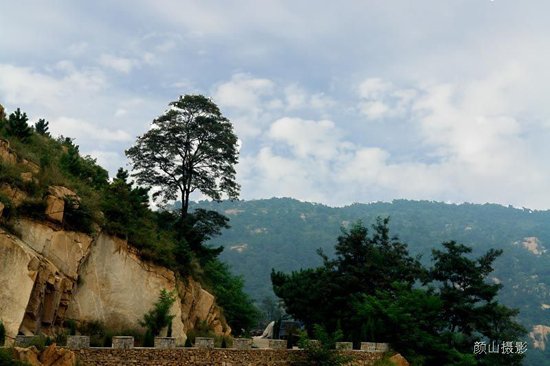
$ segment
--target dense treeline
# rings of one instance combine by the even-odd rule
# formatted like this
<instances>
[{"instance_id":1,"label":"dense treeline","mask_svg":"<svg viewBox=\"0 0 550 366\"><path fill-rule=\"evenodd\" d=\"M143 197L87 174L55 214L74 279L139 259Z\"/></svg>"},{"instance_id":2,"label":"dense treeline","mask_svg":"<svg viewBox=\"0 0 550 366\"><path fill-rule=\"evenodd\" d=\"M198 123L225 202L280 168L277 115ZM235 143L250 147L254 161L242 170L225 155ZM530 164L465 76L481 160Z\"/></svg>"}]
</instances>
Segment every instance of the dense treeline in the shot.
<instances>
[{"instance_id":1,"label":"dense treeline","mask_svg":"<svg viewBox=\"0 0 550 366\"><path fill-rule=\"evenodd\" d=\"M520 365L525 354L516 348L509 354L496 353L475 355L473 351L475 342L495 343L502 347L502 342L510 341L514 346L527 332L516 320L518 311L505 307L496 300L496 295L503 285L485 281L493 270L492 264L502 251L490 250L478 258L470 259L471 248L452 242L443 243L443 249L434 249L432 253L433 265L429 268L422 266L419 260L410 256L406 245L389 234L388 219L378 219L370 232L358 221L340 235L332 260L319 250L323 265L316 268L297 271L287 274L273 270L271 276L275 293L284 301L288 314L303 322L310 333L317 324L323 326L330 332L341 331L346 339L357 344L362 341L388 342L414 365L473 365L480 364Z\"/></svg>"}]
</instances>

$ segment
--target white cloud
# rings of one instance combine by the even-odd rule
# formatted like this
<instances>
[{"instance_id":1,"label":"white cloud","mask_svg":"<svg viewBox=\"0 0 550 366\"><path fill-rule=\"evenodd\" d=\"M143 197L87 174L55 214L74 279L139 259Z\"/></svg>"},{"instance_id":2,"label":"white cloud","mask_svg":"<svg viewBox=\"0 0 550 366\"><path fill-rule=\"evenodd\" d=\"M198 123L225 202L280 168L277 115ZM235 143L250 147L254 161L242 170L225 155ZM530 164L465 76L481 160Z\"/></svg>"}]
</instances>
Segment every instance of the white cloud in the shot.
<instances>
[{"instance_id":1,"label":"white cloud","mask_svg":"<svg viewBox=\"0 0 550 366\"><path fill-rule=\"evenodd\" d=\"M140 62L135 59L119 57L112 55L108 54L104 54L100 56L99 61L100 65L110 68L123 73L128 74L135 68L140 66ZM151 60L150 56L148 59Z\"/></svg>"},{"instance_id":2,"label":"white cloud","mask_svg":"<svg viewBox=\"0 0 550 366\"><path fill-rule=\"evenodd\" d=\"M260 102L262 96L268 95L273 92L274 84L271 80L259 78L254 78L249 75L240 73L234 75L230 81L221 84L216 88L214 96L217 103L223 107L229 107L244 110L258 110Z\"/></svg>"},{"instance_id":3,"label":"white cloud","mask_svg":"<svg viewBox=\"0 0 550 366\"><path fill-rule=\"evenodd\" d=\"M98 141L115 142L128 142L133 140L132 136L125 131L118 129L113 129L102 127L96 123L92 123L78 119L63 116L54 120L50 121L50 129L52 133L72 137L78 139L94 140Z\"/></svg>"}]
</instances>

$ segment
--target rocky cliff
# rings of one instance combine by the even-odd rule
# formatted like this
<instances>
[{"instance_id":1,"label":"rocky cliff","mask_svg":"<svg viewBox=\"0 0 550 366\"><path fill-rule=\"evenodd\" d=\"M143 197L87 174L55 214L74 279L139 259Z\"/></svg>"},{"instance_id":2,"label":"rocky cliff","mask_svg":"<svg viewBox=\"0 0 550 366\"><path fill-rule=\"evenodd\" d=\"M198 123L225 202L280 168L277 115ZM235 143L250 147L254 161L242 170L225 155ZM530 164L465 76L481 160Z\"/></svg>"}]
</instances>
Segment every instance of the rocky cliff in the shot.
<instances>
[{"instance_id":1,"label":"rocky cliff","mask_svg":"<svg viewBox=\"0 0 550 366\"><path fill-rule=\"evenodd\" d=\"M15 228L19 235L12 234L0 228L0 319L6 326L8 339L13 340L17 334L29 335L39 333L53 335L66 319L74 319L78 322L100 321L109 328L138 328L138 322L158 298L161 289L176 290L177 299L171 311L176 316L173 322L173 335L180 344L185 341L187 332L203 321L219 335L228 335L231 331L215 301L214 296L205 291L198 282L191 278L179 279L171 270L140 259L138 252L124 240L107 234L97 227L93 235L63 230L62 225L65 204L78 205L79 200L75 193L64 187L49 187L45 200L47 204L45 215L48 221L37 221L25 218L17 218ZM2 140L0 146L0 161L11 164L25 164L24 159L20 159L10 150L8 141ZM0 188L0 193L13 198L11 202L16 206L26 199L24 192L3 183ZM5 206L0 204L0 217Z\"/></svg>"}]
</instances>

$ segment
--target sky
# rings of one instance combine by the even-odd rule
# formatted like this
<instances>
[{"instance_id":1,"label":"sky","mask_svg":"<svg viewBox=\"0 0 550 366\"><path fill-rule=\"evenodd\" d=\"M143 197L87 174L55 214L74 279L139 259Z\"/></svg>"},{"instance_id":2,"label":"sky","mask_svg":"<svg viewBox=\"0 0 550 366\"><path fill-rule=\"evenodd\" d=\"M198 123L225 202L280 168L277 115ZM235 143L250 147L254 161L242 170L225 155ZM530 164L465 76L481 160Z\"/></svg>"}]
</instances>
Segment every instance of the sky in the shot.
<instances>
[{"instance_id":1,"label":"sky","mask_svg":"<svg viewBox=\"0 0 550 366\"><path fill-rule=\"evenodd\" d=\"M0 101L9 112L21 107L33 122L45 117L53 134L74 137L82 153L89 154L113 174L120 166L130 168L124 152L180 94L203 94L210 97L233 123L242 144L237 172L242 199L287 197L339 206L353 203L405 199L502 204L535 209L550 209L550 21L550 2L543 0L509 0L267 1L186 1L182 0L102 1L2 1L0 30Z\"/></svg>"}]
</instances>

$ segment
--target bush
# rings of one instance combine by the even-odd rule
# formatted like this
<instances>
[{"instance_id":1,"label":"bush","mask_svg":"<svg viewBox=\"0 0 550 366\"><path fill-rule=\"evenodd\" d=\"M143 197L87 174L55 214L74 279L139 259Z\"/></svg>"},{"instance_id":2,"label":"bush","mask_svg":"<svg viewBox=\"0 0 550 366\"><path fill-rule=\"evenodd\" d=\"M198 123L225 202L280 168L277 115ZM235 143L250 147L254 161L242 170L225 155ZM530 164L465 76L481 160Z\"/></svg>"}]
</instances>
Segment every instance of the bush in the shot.
<instances>
[{"instance_id":1,"label":"bush","mask_svg":"<svg viewBox=\"0 0 550 366\"><path fill-rule=\"evenodd\" d=\"M93 222L91 213L86 209L82 203L79 204L77 209L74 201L67 198L65 200L65 206L63 220L64 225L66 230L76 231L84 233L89 234L93 233Z\"/></svg>"},{"instance_id":2,"label":"bush","mask_svg":"<svg viewBox=\"0 0 550 366\"><path fill-rule=\"evenodd\" d=\"M193 347L193 346L189 337L186 338L188 339L186 339L184 347L187 348L189 348Z\"/></svg>"},{"instance_id":3,"label":"bush","mask_svg":"<svg viewBox=\"0 0 550 366\"><path fill-rule=\"evenodd\" d=\"M138 323L149 330L150 330L153 337L159 335L161 331L171 323L175 315L169 315L172 306L176 299L175 292L169 292L164 289L162 289L160 293L158 301L155 303L153 308L143 316L143 320Z\"/></svg>"},{"instance_id":4,"label":"bush","mask_svg":"<svg viewBox=\"0 0 550 366\"><path fill-rule=\"evenodd\" d=\"M5 343L6 337L6 329L3 323L4 322L0 322L0 347L3 347Z\"/></svg>"},{"instance_id":5,"label":"bush","mask_svg":"<svg viewBox=\"0 0 550 366\"><path fill-rule=\"evenodd\" d=\"M10 349L0 349L0 365L3 366L29 366L29 364L16 360L13 359L13 351Z\"/></svg>"},{"instance_id":6,"label":"bush","mask_svg":"<svg viewBox=\"0 0 550 366\"><path fill-rule=\"evenodd\" d=\"M352 357L341 354L339 351L335 350L335 343L341 340L343 336L342 331L337 331L331 335L328 333L324 327L318 325L314 325L314 336L318 342L313 342L308 338L307 333L303 332L300 337L298 344L300 348L303 348L303 358L295 357L295 365L308 366L314 365L319 366L335 366L344 365L350 363L353 359Z\"/></svg>"},{"instance_id":7,"label":"bush","mask_svg":"<svg viewBox=\"0 0 550 366\"><path fill-rule=\"evenodd\" d=\"M17 210L19 215L31 218L38 220L43 220L45 217L45 212L47 205L43 200L38 201L30 200L25 200L20 205Z\"/></svg>"}]
</instances>

